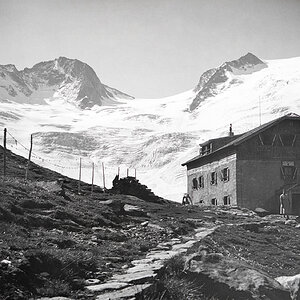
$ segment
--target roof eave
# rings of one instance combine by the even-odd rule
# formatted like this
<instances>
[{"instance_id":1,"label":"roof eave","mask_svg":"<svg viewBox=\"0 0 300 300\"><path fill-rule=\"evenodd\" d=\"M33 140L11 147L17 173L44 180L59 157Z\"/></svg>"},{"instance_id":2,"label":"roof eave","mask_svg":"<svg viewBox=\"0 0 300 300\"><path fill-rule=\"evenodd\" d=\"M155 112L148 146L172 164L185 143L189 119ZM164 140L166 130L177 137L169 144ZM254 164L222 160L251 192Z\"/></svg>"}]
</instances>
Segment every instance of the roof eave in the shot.
<instances>
[{"instance_id":1,"label":"roof eave","mask_svg":"<svg viewBox=\"0 0 300 300\"><path fill-rule=\"evenodd\" d=\"M231 148L235 148L235 145L231 145L229 146L220 148L208 154L201 156L203 155L200 155L180 165L183 166L188 165L190 163L194 162L198 160L202 160L200 159L207 157L211 156L210 157L216 153L220 152L222 150Z\"/></svg>"}]
</instances>

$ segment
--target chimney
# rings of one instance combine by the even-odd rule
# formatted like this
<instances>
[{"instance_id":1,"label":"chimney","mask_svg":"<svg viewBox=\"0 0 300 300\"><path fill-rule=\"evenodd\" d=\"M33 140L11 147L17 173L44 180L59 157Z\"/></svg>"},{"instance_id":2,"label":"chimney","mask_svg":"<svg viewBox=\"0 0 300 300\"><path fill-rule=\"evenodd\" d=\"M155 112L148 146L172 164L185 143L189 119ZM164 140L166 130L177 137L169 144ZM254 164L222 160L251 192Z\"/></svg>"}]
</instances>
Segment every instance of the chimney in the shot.
<instances>
[{"instance_id":1,"label":"chimney","mask_svg":"<svg viewBox=\"0 0 300 300\"><path fill-rule=\"evenodd\" d=\"M229 132L229 136L234 136L234 132L232 130L232 124L230 124Z\"/></svg>"}]
</instances>

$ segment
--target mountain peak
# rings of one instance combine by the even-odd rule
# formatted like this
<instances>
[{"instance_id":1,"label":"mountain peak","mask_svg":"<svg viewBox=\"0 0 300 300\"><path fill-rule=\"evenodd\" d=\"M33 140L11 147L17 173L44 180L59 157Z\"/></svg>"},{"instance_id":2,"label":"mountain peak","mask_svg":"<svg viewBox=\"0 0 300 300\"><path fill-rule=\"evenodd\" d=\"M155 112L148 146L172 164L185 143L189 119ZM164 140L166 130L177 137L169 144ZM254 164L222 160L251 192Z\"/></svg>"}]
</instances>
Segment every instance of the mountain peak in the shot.
<instances>
[{"instance_id":1,"label":"mountain peak","mask_svg":"<svg viewBox=\"0 0 300 300\"><path fill-rule=\"evenodd\" d=\"M5 81L0 87L0 100L10 100L25 103L45 103L38 92L43 91L42 95L46 98L62 99L77 106L82 109L90 108L96 105L115 105L118 98L134 98L117 90L103 85L94 70L87 64L79 60L61 56L53 60L41 62L36 64L31 68L26 68L19 72L14 65L10 65L0 66L2 77ZM38 94L36 97L34 94Z\"/></svg>"},{"instance_id":2,"label":"mountain peak","mask_svg":"<svg viewBox=\"0 0 300 300\"><path fill-rule=\"evenodd\" d=\"M227 65L234 68L239 69L243 67L249 67L264 64L264 62L258 58L258 57L253 54L249 52L245 55L240 57L239 59L224 63Z\"/></svg>"},{"instance_id":3,"label":"mountain peak","mask_svg":"<svg viewBox=\"0 0 300 300\"><path fill-rule=\"evenodd\" d=\"M224 63L217 68L210 69L202 74L198 83L194 90L198 93L193 101L190 106L190 111L195 110L206 98L214 96L220 92L220 85L228 81L229 86L230 84L229 80L232 75L244 75L253 73L267 67L265 63L252 53L248 52L246 55L242 56L236 60Z\"/></svg>"},{"instance_id":4,"label":"mountain peak","mask_svg":"<svg viewBox=\"0 0 300 300\"><path fill-rule=\"evenodd\" d=\"M10 72L18 72L18 71L15 65L11 64L6 64L8 65L0 65L0 69L3 70Z\"/></svg>"}]
</instances>

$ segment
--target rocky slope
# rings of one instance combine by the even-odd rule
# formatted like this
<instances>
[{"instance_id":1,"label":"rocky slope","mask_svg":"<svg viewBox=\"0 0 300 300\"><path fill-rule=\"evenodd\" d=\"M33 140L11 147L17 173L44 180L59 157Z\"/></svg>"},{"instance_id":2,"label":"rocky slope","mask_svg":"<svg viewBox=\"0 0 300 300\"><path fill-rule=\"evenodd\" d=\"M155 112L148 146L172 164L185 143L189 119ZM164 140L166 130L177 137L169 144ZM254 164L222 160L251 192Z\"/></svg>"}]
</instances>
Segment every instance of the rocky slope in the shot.
<instances>
[{"instance_id":1,"label":"rocky slope","mask_svg":"<svg viewBox=\"0 0 300 300\"><path fill-rule=\"evenodd\" d=\"M93 69L88 65L76 59L69 59L62 56L57 59L39 63L30 68L26 68L20 71L13 65L0 65L0 99L15 101L21 103L39 104L44 103L45 99L61 99L74 104L82 109L90 108L96 105L110 105L115 104L117 99L122 98L128 99L133 97L102 84Z\"/></svg>"}]
</instances>

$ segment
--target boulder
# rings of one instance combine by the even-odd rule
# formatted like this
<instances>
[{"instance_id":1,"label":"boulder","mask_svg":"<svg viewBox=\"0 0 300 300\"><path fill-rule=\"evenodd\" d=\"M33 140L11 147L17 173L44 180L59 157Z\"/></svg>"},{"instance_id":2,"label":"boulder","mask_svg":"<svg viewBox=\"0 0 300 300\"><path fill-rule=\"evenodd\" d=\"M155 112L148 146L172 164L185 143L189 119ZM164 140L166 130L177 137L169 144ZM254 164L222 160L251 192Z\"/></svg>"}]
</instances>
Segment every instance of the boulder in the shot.
<instances>
[{"instance_id":1,"label":"boulder","mask_svg":"<svg viewBox=\"0 0 300 300\"><path fill-rule=\"evenodd\" d=\"M85 285L95 285L100 283L100 280L98 279L90 278L85 280Z\"/></svg>"},{"instance_id":2,"label":"boulder","mask_svg":"<svg viewBox=\"0 0 300 300\"><path fill-rule=\"evenodd\" d=\"M291 299L294 300L299 300L300 298L300 274L298 274L294 276L285 276L277 277L276 280L285 288L290 290Z\"/></svg>"},{"instance_id":3,"label":"boulder","mask_svg":"<svg viewBox=\"0 0 300 300\"><path fill-rule=\"evenodd\" d=\"M109 290L118 290L124 288L128 286L128 284L124 282L111 281L111 282L99 284L92 285L88 285L86 288L91 291L96 292L101 292Z\"/></svg>"},{"instance_id":4,"label":"boulder","mask_svg":"<svg viewBox=\"0 0 300 300\"><path fill-rule=\"evenodd\" d=\"M294 220L290 220L292 219L285 221L285 225L288 225L293 226L297 225L297 222Z\"/></svg>"},{"instance_id":5,"label":"boulder","mask_svg":"<svg viewBox=\"0 0 300 300\"><path fill-rule=\"evenodd\" d=\"M270 214L270 212L262 208L258 208L260 207L256 208L255 207L254 211L258 216L263 217Z\"/></svg>"},{"instance_id":6,"label":"boulder","mask_svg":"<svg viewBox=\"0 0 300 300\"><path fill-rule=\"evenodd\" d=\"M231 259L218 253L204 254L193 257L189 257L189 261L185 266L185 271L187 276L202 283L206 293L211 294L211 296L222 297L222 299L258 299L287 300L291 299L289 290L285 288L277 281L270 277L266 274L236 260Z\"/></svg>"},{"instance_id":7,"label":"boulder","mask_svg":"<svg viewBox=\"0 0 300 300\"><path fill-rule=\"evenodd\" d=\"M107 201L102 201L101 203L106 205L110 207L115 213L119 214L123 214L124 212L124 203L123 203L119 200L105 200Z\"/></svg>"},{"instance_id":8,"label":"boulder","mask_svg":"<svg viewBox=\"0 0 300 300\"><path fill-rule=\"evenodd\" d=\"M147 216L147 212L146 212L141 208L137 206L133 205L125 204L124 207L125 214L132 216L139 217L145 217Z\"/></svg>"}]
</instances>

